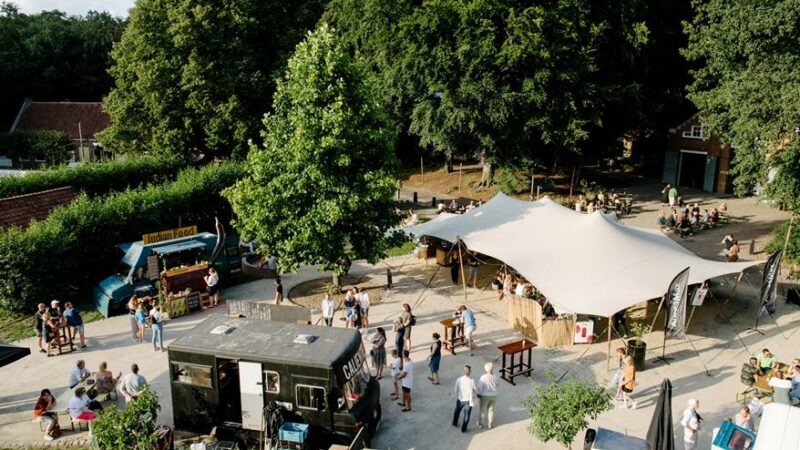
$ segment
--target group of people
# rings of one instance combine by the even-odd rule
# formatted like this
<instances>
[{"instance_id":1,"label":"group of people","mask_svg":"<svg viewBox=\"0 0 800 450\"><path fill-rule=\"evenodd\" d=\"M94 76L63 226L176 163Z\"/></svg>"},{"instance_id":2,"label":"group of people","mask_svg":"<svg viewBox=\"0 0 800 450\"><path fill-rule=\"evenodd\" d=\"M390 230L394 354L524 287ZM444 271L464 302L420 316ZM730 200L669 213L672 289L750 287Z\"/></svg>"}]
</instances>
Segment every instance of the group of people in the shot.
<instances>
[{"instance_id":1,"label":"group of people","mask_svg":"<svg viewBox=\"0 0 800 450\"><path fill-rule=\"evenodd\" d=\"M40 353L46 353L48 357L52 356L51 352L53 347L58 341L62 333L72 331L71 336L79 336L80 349L86 348L85 337L85 330L82 318L79 311L75 309L71 302L66 302L62 309L60 300L52 300L51 304L49 308L43 303L38 303L36 311L34 315L34 326L37 339L37 343Z\"/></svg>"},{"instance_id":2,"label":"group of people","mask_svg":"<svg viewBox=\"0 0 800 450\"><path fill-rule=\"evenodd\" d=\"M734 238L733 234L727 234L723 239L721 243L724 247L722 252L722 256L723 256L730 262L734 262L738 261L740 249L739 245L738 240Z\"/></svg>"},{"instance_id":3,"label":"group of people","mask_svg":"<svg viewBox=\"0 0 800 450\"><path fill-rule=\"evenodd\" d=\"M601 211L606 212L611 209L625 213L630 213L623 206L630 204L630 198L626 203L624 200L617 192L612 189L608 195L602 187L592 200L588 200L583 196L579 196L574 206L576 212L581 212L585 211L590 214L594 213L596 211Z\"/></svg>"},{"instance_id":4,"label":"group of people","mask_svg":"<svg viewBox=\"0 0 800 450\"><path fill-rule=\"evenodd\" d=\"M751 357L747 363L743 364L740 378L742 383L748 386L756 385L758 377L768 377L767 385L773 389L772 395L773 401L789 405L800 404L800 359L796 358L792 360L788 367L780 366L775 356L766 347L758 354Z\"/></svg>"},{"instance_id":5,"label":"group of people","mask_svg":"<svg viewBox=\"0 0 800 450\"><path fill-rule=\"evenodd\" d=\"M127 402L139 397L147 383L145 378L139 374L138 364L131 365L131 373L122 378L121 372L115 377L105 361L100 363L98 370L94 375L86 367L85 360L78 360L69 373L67 387L74 392L63 410L69 413L71 420L75 421L92 422L103 408L102 404L96 400L100 394L108 394L116 390L121 378L122 380L119 389ZM61 431L58 421L58 406L55 397L49 389L43 389L34 406L33 413L34 419L45 423L44 437L45 441L51 441L61 435Z\"/></svg>"},{"instance_id":6,"label":"group of people","mask_svg":"<svg viewBox=\"0 0 800 450\"><path fill-rule=\"evenodd\" d=\"M369 318L370 298L368 292L356 286L347 291L343 300L345 327L360 330L369 328ZM335 314L339 307L331 296L326 293L321 304L321 316L322 320L326 326L333 326Z\"/></svg>"},{"instance_id":7,"label":"group of people","mask_svg":"<svg viewBox=\"0 0 800 450\"><path fill-rule=\"evenodd\" d=\"M672 207L668 216L664 210L660 208L657 223L662 229L677 230L683 238L692 235L696 232L704 229L708 229L718 225L720 218L720 213L718 209L714 208L710 211L706 208L701 211L698 203L678 208Z\"/></svg>"},{"instance_id":8,"label":"group of people","mask_svg":"<svg viewBox=\"0 0 800 450\"><path fill-rule=\"evenodd\" d=\"M152 336L151 340L154 351L166 351L163 342L164 324L169 318L167 314L161 310L158 299L147 296L140 299L135 295L129 299L127 306L133 341L143 343L147 327L152 329Z\"/></svg>"},{"instance_id":9,"label":"group of people","mask_svg":"<svg viewBox=\"0 0 800 450\"><path fill-rule=\"evenodd\" d=\"M477 428L483 428L487 425L489 429L493 428L494 422L495 402L498 390L497 377L493 372L493 362L488 362L484 364L485 373L479 379L477 383L471 378L471 366L467 365L463 366L463 375L455 381L455 407L453 415L452 425L458 427L459 418L463 410L463 419L460 427L462 432L467 431L472 409L475 405L476 401L480 401L480 413L477 420Z\"/></svg>"}]
</instances>

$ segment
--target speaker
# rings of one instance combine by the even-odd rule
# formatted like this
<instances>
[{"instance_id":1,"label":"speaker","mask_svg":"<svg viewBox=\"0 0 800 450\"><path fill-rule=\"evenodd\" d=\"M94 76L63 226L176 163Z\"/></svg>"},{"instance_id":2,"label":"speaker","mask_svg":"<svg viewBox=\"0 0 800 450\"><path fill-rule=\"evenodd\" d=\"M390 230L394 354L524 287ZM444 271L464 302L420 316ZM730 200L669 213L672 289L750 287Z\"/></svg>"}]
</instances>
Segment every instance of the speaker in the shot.
<instances>
[{"instance_id":1,"label":"speaker","mask_svg":"<svg viewBox=\"0 0 800 450\"><path fill-rule=\"evenodd\" d=\"M792 304L796 304L794 305L800 306L800 286L791 286L788 290L786 298L787 303Z\"/></svg>"}]
</instances>

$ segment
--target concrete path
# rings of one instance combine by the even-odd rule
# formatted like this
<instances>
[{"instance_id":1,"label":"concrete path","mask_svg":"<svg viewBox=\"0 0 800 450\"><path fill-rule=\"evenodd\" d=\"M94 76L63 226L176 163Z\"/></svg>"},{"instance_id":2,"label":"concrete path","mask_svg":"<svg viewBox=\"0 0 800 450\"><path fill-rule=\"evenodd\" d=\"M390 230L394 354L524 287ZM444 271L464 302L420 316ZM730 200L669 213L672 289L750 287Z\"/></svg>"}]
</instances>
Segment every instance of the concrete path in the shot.
<instances>
[{"instance_id":1,"label":"concrete path","mask_svg":"<svg viewBox=\"0 0 800 450\"><path fill-rule=\"evenodd\" d=\"M365 337L366 343L377 325L391 330L391 320L399 314L403 303L412 304L419 321L413 331L412 359L416 362L412 412L404 413L388 397L392 387L386 378L381 382L384 422L372 446L382 449L560 449L559 444L538 442L526 431L530 417L522 401L533 389L520 377L516 386L500 381L496 425L494 430L476 430L475 413L468 433L452 428L453 384L464 364L471 364L476 379L485 361L493 361L499 367L497 345L520 337L506 325L506 306L488 290L469 289L466 301L459 285L453 286L446 269L408 257L396 257L370 266L357 261L350 272L382 278L387 267L393 270L395 286L381 303L371 308L371 328ZM709 448L712 429L725 417L736 414L735 394L740 389L739 368L749 355L767 346L784 362L800 356L800 333L796 333L800 312L797 307L780 304L775 320L762 320L764 336L746 331L754 322L756 277L740 284L732 300L725 302L734 280L730 278L716 290L718 301L712 299L695 311L686 341L667 341L666 353L676 359L669 366L651 362L659 352L663 337L659 331L648 336L648 369L640 373L634 397L640 402L637 410L616 409L601 415L591 426L601 426L644 438L652 416L657 389L664 377L671 378L674 388L673 407L676 425L687 398L699 398L706 425L700 436L700 448ZM92 371L104 360L114 371L127 373L131 363L137 362L163 402L159 423L172 424L172 411L166 353L154 352L150 344L133 343L126 315L93 323L86 325L89 348L83 352L48 358L36 353L0 370L0 447L22 447L33 444L44 444L37 424L31 422L31 409L40 389L48 387L57 395L65 389L69 369L82 357ZM704 257L719 258L719 239L732 230L742 242L755 238L757 251L768 239L768 231L787 216L751 199L726 199L734 220L730 225L684 240L676 240ZM534 351L534 382L545 382L548 375L605 383L614 373L606 371L606 342ZM433 331L441 332L439 322L463 302L478 312L477 350L472 358L461 348L454 357L446 353L441 363L441 386L428 383L425 358ZM274 296L274 281L260 280L223 290L224 299L270 301ZM211 314L224 314L224 305L191 316L174 319L165 326L167 344ZM653 227L660 203L652 201L638 201L635 214L622 220L626 224ZM297 274L283 276L285 293L298 283L324 275L308 267ZM54 444L80 443L87 433L68 432ZM660 186L638 186L642 197L658 195ZM487 284L494 267L481 267L481 284ZM717 204L721 199L688 193L705 204ZM765 254L749 254L743 245L742 259L765 259ZM17 342L36 351L33 339ZM676 426L677 449L681 449L681 430ZM577 436L572 448L581 448L583 435Z\"/></svg>"}]
</instances>

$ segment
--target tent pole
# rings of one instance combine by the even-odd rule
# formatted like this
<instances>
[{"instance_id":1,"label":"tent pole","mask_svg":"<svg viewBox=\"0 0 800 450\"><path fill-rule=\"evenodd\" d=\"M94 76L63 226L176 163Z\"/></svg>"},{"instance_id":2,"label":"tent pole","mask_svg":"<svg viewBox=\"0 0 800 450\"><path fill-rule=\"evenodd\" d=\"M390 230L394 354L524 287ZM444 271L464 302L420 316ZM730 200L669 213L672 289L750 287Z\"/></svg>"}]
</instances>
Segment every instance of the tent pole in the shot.
<instances>
[{"instance_id":1,"label":"tent pole","mask_svg":"<svg viewBox=\"0 0 800 450\"><path fill-rule=\"evenodd\" d=\"M661 301L660 301L655 315L649 331L651 333L653 330L656 321L661 310L665 300L665 296L662 296L662 297Z\"/></svg>"},{"instance_id":2,"label":"tent pole","mask_svg":"<svg viewBox=\"0 0 800 450\"><path fill-rule=\"evenodd\" d=\"M790 234L791 236L791 231L795 217L792 213L787 231L787 235L786 236L785 241L782 252L785 254L789 242Z\"/></svg>"},{"instance_id":3,"label":"tent pole","mask_svg":"<svg viewBox=\"0 0 800 450\"><path fill-rule=\"evenodd\" d=\"M689 324L690 326L696 307L697 306L692 306L692 310L691 310L689 318L686 324L685 331L686 332L688 332Z\"/></svg>"},{"instance_id":4,"label":"tent pole","mask_svg":"<svg viewBox=\"0 0 800 450\"><path fill-rule=\"evenodd\" d=\"M612 318L610 315L608 318L608 331L607 338L608 336L607 349L607 358L606 371L608 372L610 369L610 362L611 340L611 324Z\"/></svg>"},{"instance_id":5,"label":"tent pole","mask_svg":"<svg viewBox=\"0 0 800 450\"><path fill-rule=\"evenodd\" d=\"M461 247L462 243L460 237L457 242L458 247L459 261L461 272L462 283L464 299L466 301L467 297L466 282L464 270L464 265L463 263Z\"/></svg>"}]
</instances>

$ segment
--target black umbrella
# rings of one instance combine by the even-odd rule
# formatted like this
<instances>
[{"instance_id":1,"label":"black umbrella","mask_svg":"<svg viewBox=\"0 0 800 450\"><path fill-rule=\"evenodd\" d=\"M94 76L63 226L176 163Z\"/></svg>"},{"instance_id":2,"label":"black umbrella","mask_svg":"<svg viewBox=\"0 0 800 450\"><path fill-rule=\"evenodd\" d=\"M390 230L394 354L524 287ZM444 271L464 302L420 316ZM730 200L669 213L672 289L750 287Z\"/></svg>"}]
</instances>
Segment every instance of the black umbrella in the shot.
<instances>
[{"instance_id":1,"label":"black umbrella","mask_svg":"<svg viewBox=\"0 0 800 450\"><path fill-rule=\"evenodd\" d=\"M662 382L655 410L647 435L647 442L651 450L674 450L674 443L672 413L671 404L672 394L672 386L669 379L665 378Z\"/></svg>"},{"instance_id":2,"label":"black umbrella","mask_svg":"<svg viewBox=\"0 0 800 450\"><path fill-rule=\"evenodd\" d=\"M30 349L11 345L1 342L0 343L0 367L10 364L30 354Z\"/></svg>"}]
</instances>

